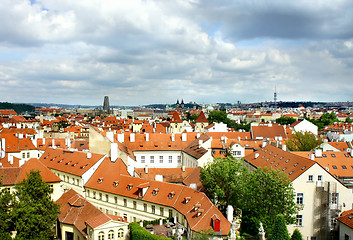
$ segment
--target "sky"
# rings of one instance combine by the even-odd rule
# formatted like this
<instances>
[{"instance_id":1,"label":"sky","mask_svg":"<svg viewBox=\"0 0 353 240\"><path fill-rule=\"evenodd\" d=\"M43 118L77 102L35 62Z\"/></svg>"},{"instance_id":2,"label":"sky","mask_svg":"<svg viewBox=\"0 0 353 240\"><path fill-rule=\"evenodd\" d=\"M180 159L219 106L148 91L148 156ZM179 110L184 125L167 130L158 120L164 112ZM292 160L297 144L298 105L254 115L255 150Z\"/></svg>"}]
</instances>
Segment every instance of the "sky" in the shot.
<instances>
[{"instance_id":1,"label":"sky","mask_svg":"<svg viewBox=\"0 0 353 240\"><path fill-rule=\"evenodd\" d=\"M142 105L156 103L174 104L177 99L202 104L226 102L231 103L241 102L246 103L272 101L276 88L278 101L353 101L353 0L318 0L314 1L300 0L293 1L271 0L130 0L2 0L0 7L0 102L77 104L82 105L102 105L104 96L109 96L111 105Z\"/></svg>"}]
</instances>

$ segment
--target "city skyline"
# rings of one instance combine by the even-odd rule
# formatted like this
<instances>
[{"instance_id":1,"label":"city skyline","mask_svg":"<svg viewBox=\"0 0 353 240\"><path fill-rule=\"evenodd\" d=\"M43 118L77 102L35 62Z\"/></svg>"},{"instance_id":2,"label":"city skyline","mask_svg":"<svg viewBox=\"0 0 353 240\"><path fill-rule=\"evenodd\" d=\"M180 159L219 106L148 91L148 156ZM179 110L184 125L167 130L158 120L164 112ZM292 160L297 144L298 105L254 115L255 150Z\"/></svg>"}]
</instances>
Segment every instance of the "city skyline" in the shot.
<instances>
[{"instance_id":1,"label":"city skyline","mask_svg":"<svg viewBox=\"0 0 353 240\"><path fill-rule=\"evenodd\" d=\"M3 20L0 24L0 102L29 103L39 102L86 105L101 105L104 96L109 96L111 105L129 106L162 103L175 103L176 99L200 103L237 102L247 103L273 101L276 88L277 101L352 102L353 50L353 3L347 0L334 2L321 0L312 3L302 0L294 2L272 1L208 1L188 0L172 1L95 1L5 0L0 7L0 13Z\"/></svg>"}]
</instances>

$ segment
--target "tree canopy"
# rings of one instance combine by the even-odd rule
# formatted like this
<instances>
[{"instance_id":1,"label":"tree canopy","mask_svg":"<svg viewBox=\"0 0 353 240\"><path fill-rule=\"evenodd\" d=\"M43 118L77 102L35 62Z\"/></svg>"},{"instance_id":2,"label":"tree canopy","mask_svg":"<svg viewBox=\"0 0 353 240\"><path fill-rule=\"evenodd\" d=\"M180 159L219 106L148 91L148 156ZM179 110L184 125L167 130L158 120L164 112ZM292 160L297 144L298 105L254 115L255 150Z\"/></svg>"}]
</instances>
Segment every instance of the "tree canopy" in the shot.
<instances>
[{"instance_id":1,"label":"tree canopy","mask_svg":"<svg viewBox=\"0 0 353 240\"><path fill-rule=\"evenodd\" d=\"M54 226L56 222L59 211L59 206L51 200L50 195L52 192L50 185L43 181L39 171L34 171L32 170L23 181L15 185L16 190L13 194L8 191L3 189L0 194L0 233L1 239L6 239L12 230L18 231L15 239L53 239L55 234L54 230Z\"/></svg>"},{"instance_id":2,"label":"tree canopy","mask_svg":"<svg viewBox=\"0 0 353 240\"><path fill-rule=\"evenodd\" d=\"M224 111L218 111L214 110L216 111L211 111L208 116L208 121L211 123L215 122L218 123L222 122L224 123L228 123L229 119L228 120L227 113Z\"/></svg>"},{"instance_id":3,"label":"tree canopy","mask_svg":"<svg viewBox=\"0 0 353 240\"><path fill-rule=\"evenodd\" d=\"M276 123L283 125L289 125L293 124L296 120L295 118L291 117L281 117L276 119Z\"/></svg>"},{"instance_id":4,"label":"tree canopy","mask_svg":"<svg viewBox=\"0 0 353 240\"><path fill-rule=\"evenodd\" d=\"M258 168L250 172L242 160L229 156L224 159L214 159L214 161L201 169L200 179L205 188L207 193L210 198L221 210L229 204L236 208L241 209L243 213L242 231L251 234L256 234L258 227L252 228L253 224L257 225L262 222L267 233L270 233L276 215L283 214L286 224L294 223L295 220L293 216L299 209L294 200L295 193L290 180L286 174L279 170L263 168L265 169Z\"/></svg>"},{"instance_id":5,"label":"tree canopy","mask_svg":"<svg viewBox=\"0 0 353 240\"><path fill-rule=\"evenodd\" d=\"M314 149L319 146L322 142L322 140L311 133L309 132L301 133L303 132L296 132L291 136L290 136L286 142L287 148L291 151L310 151Z\"/></svg>"}]
</instances>

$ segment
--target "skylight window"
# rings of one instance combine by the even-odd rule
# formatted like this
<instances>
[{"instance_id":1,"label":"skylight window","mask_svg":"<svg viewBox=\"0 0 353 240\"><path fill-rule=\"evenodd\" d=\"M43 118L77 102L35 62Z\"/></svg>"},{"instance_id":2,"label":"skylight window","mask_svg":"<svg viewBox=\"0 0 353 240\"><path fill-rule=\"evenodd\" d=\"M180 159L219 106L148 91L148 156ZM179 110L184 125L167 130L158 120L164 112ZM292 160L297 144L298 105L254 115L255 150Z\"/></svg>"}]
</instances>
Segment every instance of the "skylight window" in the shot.
<instances>
[{"instance_id":1,"label":"skylight window","mask_svg":"<svg viewBox=\"0 0 353 240\"><path fill-rule=\"evenodd\" d=\"M322 156L326 158L328 156L326 154L322 154Z\"/></svg>"},{"instance_id":2,"label":"skylight window","mask_svg":"<svg viewBox=\"0 0 353 240\"><path fill-rule=\"evenodd\" d=\"M346 169L348 168L344 165L342 165L343 170L344 169Z\"/></svg>"},{"instance_id":3,"label":"skylight window","mask_svg":"<svg viewBox=\"0 0 353 240\"><path fill-rule=\"evenodd\" d=\"M333 165L333 167L332 165L333 169L337 169L337 166Z\"/></svg>"},{"instance_id":4,"label":"skylight window","mask_svg":"<svg viewBox=\"0 0 353 240\"><path fill-rule=\"evenodd\" d=\"M295 167L299 164L297 163L295 163L294 166Z\"/></svg>"},{"instance_id":5,"label":"skylight window","mask_svg":"<svg viewBox=\"0 0 353 240\"><path fill-rule=\"evenodd\" d=\"M335 154L331 154L332 157L336 157L336 155Z\"/></svg>"},{"instance_id":6,"label":"skylight window","mask_svg":"<svg viewBox=\"0 0 353 240\"><path fill-rule=\"evenodd\" d=\"M305 166L300 169L303 170L307 167Z\"/></svg>"}]
</instances>

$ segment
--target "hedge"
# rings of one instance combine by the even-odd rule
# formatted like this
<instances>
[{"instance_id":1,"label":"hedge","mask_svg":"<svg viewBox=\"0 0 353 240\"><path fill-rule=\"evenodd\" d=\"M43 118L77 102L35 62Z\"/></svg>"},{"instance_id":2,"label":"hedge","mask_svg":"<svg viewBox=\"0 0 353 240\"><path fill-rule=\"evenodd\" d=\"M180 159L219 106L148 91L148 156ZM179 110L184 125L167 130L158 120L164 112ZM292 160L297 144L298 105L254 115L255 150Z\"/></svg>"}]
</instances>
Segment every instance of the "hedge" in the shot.
<instances>
[{"instance_id":1,"label":"hedge","mask_svg":"<svg viewBox=\"0 0 353 240\"><path fill-rule=\"evenodd\" d=\"M141 227L139 223L134 222L129 224L130 234L130 240L169 240L167 239L172 240L171 238L164 238L164 237L152 234L142 227Z\"/></svg>"}]
</instances>

